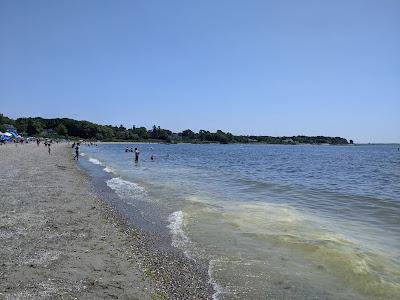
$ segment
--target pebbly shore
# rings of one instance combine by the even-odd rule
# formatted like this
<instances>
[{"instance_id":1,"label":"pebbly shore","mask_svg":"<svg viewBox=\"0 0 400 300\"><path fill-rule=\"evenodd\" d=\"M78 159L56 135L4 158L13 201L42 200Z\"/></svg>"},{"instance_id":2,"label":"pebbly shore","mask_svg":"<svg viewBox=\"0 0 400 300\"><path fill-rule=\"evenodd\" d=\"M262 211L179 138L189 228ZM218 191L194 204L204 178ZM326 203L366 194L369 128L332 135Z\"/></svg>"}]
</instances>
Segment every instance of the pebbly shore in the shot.
<instances>
[{"instance_id":1,"label":"pebbly shore","mask_svg":"<svg viewBox=\"0 0 400 300\"><path fill-rule=\"evenodd\" d=\"M77 168L67 144L52 145L51 156L43 145L26 144L26 145L4 145L0 147L0 298L11 299L30 299L34 298L53 299L211 299L213 292L205 265L189 259L179 252L158 247L157 236L128 225L124 217L108 205L91 189L88 177Z\"/></svg>"}]
</instances>

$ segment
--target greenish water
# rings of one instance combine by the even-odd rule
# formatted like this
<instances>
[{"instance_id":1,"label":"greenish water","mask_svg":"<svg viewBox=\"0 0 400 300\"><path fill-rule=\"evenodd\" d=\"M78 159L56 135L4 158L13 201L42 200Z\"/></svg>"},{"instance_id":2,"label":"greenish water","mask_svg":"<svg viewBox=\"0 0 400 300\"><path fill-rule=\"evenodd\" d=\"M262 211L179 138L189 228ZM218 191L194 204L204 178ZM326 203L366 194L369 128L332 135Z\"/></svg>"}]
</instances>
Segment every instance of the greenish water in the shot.
<instances>
[{"instance_id":1,"label":"greenish water","mask_svg":"<svg viewBox=\"0 0 400 300\"><path fill-rule=\"evenodd\" d=\"M397 145L328 146L216 145L183 145L138 145L142 155L139 164L133 163L133 153L124 153L125 145L102 145L98 147L83 146L84 160L91 163L94 177L100 170L113 176L105 182L132 211L140 211L142 218L171 236L171 243L193 259L206 258L209 263L210 281L215 287L214 299L399 299L400 295L400 155ZM149 155L154 155L156 159L152 162ZM148 202L150 209L145 209Z\"/></svg>"}]
</instances>

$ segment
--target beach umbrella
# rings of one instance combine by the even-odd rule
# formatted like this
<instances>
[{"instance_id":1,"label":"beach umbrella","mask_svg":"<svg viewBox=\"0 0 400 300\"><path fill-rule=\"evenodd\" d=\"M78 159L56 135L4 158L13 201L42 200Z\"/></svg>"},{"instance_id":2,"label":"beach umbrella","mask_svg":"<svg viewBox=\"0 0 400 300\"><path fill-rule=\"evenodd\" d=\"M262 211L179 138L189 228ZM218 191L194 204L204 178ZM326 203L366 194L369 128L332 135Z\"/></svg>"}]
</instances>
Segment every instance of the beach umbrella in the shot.
<instances>
[{"instance_id":1,"label":"beach umbrella","mask_svg":"<svg viewBox=\"0 0 400 300\"><path fill-rule=\"evenodd\" d=\"M4 134L1 136L0 135L0 140L4 140L9 141L12 139L10 137Z\"/></svg>"},{"instance_id":2,"label":"beach umbrella","mask_svg":"<svg viewBox=\"0 0 400 300\"><path fill-rule=\"evenodd\" d=\"M16 132L9 130L5 133L7 133L12 134L10 135L16 138L19 138L19 136Z\"/></svg>"}]
</instances>

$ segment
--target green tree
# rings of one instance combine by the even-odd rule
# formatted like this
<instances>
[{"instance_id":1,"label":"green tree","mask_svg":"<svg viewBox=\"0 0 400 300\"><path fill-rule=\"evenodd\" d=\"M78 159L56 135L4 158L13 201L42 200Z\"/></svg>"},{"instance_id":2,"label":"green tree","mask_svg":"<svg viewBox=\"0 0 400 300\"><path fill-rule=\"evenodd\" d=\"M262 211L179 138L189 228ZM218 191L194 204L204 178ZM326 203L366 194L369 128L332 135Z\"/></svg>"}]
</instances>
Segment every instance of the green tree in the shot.
<instances>
[{"instance_id":1,"label":"green tree","mask_svg":"<svg viewBox=\"0 0 400 300\"><path fill-rule=\"evenodd\" d=\"M136 129L136 133L138 134L140 138L145 139L149 139L149 135L147 130L146 128L142 126L142 127Z\"/></svg>"},{"instance_id":2,"label":"green tree","mask_svg":"<svg viewBox=\"0 0 400 300\"><path fill-rule=\"evenodd\" d=\"M27 127L27 131L28 135L35 135L40 134L43 130L43 125L40 121L32 119L29 119L28 122Z\"/></svg>"},{"instance_id":3,"label":"green tree","mask_svg":"<svg viewBox=\"0 0 400 300\"><path fill-rule=\"evenodd\" d=\"M56 132L61 136L66 136L68 133L68 131L65 125L61 123L56 127Z\"/></svg>"},{"instance_id":4,"label":"green tree","mask_svg":"<svg viewBox=\"0 0 400 300\"><path fill-rule=\"evenodd\" d=\"M10 125L14 126L15 125L15 121L7 117L0 113L0 130L2 131L6 131L7 127L6 125Z\"/></svg>"},{"instance_id":5,"label":"green tree","mask_svg":"<svg viewBox=\"0 0 400 300\"><path fill-rule=\"evenodd\" d=\"M18 118L15 123L17 128L18 132L22 133L27 132L28 123L30 118Z\"/></svg>"},{"instance_id":6,"label":"green tree","mask_svg":"<svg viewBox=\"0 0 400 300\"><path fill-rule=\"evenodd\" d=\"M189 139L193 139L195 137L195 133L192 130L188 129L183 131L182 131L180 135L184 138Z\"/></svg>"}]
</instances>

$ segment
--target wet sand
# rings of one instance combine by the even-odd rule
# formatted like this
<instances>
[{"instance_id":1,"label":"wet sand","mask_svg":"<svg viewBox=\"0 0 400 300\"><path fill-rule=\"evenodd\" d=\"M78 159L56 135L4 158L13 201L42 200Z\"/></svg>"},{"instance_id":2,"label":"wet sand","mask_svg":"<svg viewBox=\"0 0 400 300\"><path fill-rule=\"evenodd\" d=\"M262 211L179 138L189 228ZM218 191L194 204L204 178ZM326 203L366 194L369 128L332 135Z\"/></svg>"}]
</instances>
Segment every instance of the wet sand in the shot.
<instances>
[{"instance_id":1,"label":"wet sand","mask_svg":"<svg viewBox=\"0 0 400 300\"><path fill-rule=\"evenodd\" d=\"M69 147L65 144L53 145L50 156L42 143L38 148L35 143L27 145L0 145L0 298L11 299L49 298L72 299L210 299L212 292L205 269L177 254L161 251L152 247L151 237L129 226L91 190L87 177L77 168Z\"/></svg>"}]
</instances>

